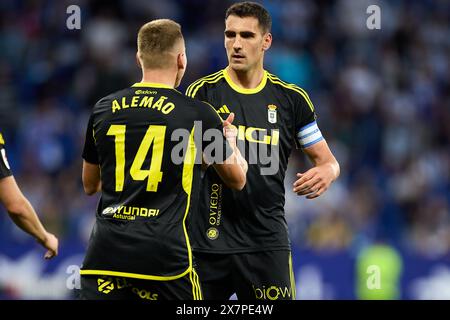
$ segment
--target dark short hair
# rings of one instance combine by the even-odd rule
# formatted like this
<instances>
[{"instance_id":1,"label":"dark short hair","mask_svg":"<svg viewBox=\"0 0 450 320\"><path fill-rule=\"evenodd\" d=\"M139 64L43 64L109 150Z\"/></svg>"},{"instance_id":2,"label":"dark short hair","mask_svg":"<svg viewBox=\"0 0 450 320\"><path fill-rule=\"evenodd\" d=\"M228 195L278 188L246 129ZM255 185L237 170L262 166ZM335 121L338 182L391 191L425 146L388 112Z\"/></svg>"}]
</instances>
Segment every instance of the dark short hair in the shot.
<instances>
[{"instance_id":1,"label":"dark short hair","mask_svg":"<svg viewBox=\"0 0 450 320\"><path fill-rule=\"evenodd\" d=\"M234 15L242 18L247 17L253 17L257 19L260 27L264 33L266 32L270 32L272 23L271 17L268 11L261 5L255 2L246 1L246 2L235 3L227 9L225 17L225 21L230 15Z\"/></svg>"}]
</instances>

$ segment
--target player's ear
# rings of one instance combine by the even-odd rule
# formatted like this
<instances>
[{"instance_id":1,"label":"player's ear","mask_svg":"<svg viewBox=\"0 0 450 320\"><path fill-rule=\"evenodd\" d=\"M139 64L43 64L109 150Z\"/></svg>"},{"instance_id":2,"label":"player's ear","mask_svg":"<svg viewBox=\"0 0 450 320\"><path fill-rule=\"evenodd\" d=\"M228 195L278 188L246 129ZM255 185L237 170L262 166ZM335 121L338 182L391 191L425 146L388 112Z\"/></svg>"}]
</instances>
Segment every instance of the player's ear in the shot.
<instances>
[{"instance_id":1,"label":"player's ear","mask_svg":"<svg viewBox=\"0 0 450 320\"><path fill-rule=\"evenodd\" d=\"M270 33L266 33L263 38L263 45L262 47L264 51L266 51L271 47L272 39L272 34Z\"/></svg>"},{"instance_id":2,"label":"player's ear","mask_svg":"<svg viewBox=\"0 0 450 320\"><path fill-rule=\"evenodd\" d=\"M186 55L184 52L177 54L177 63L178 69L186 69L187 64L187 60Z\"/></svg>"},{"instance_id":3,"label":"player's ear","mask_svg":"<svg viewBox=\"0 0 450 320\"><path fill-rule=\"evenodd\" d=\"M139 57L139 52L136 52L136 62L139 67L142 68L141 63Z\"/></svg>"}]
</instances>

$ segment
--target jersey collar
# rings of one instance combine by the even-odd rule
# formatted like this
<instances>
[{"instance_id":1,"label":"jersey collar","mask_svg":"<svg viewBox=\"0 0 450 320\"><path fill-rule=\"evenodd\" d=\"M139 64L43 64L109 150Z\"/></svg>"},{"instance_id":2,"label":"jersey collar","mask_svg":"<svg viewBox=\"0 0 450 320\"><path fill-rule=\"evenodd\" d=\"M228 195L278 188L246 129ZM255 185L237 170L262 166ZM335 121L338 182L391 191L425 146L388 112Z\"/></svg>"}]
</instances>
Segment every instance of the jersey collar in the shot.
<instances>
[{"instance_id":1,"label":"jersey collar","mask_svg":"<svg viewBox=\"0 0 450 320\"><path fill-rule=\"evenodd\" d=\"M161 88L174 89L174 88L168 85L159 83L141 82L131 85L133 86L131 87L144 87Z\"/></svg>"},{"instance_id":2,"label":"jersey collar","mask_svg":"<svg viewBox=\"0 0 450 320\"><path fill-rule=\"evenodd\" d=\"M268 71L264 70L263 75L263 77L260 83L257 87L250 89L243 88L234 83L229 75L226 68L223 72L225 79L232 89L238 92L238 93L247 94L254 94L259 92L265 87L267 80L267 72Z\"/></svg>"}]
</instances>

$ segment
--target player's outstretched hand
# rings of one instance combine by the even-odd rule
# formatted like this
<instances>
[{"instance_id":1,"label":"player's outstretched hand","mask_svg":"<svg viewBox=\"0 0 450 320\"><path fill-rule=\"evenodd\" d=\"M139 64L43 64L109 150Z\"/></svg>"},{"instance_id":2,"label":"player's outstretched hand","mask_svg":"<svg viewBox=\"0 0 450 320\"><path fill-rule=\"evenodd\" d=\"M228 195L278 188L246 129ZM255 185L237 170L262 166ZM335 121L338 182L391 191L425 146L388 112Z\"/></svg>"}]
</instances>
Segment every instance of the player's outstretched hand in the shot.
<instances>
[{"instance_id":1,"label":"player's outstretched hand","mask_svg":"<svg viewBox=\"0 0 450 320\"><path fill-rule=\"evenodd\" d=\"M232 123L234 120L234 113L230 113L226 120L223 121L223 133L227 140L230 140L235 141L238 132L237 129Z\"/></svg>"},{"instance_id":2,"label":"player's outstretched hand","mask_svg":"<svg viewBox=\"0 0 450 320\"><path fill-rule=\"evenodd\" d=\"M321 166L314 167L303 173L297 173L297 179L293 185L293 191L299 195L306 195L306 199L313 199L323 194L329 187L334 180L335 175L332 167L328 165L323 165Z\"/></svg>"},{"instance_id":3,"label":"player's outstretched hand","mask_svg":"<svg viewBox=\"0 0 450 320\"><path fill-rule=\"evenodd\" d=\"M47 249L48 249L44 256L45 259L50 259L58 255L58 244L59 242L55 235L51 234L52 233L47 232L46 240L40 244L43 246Z\"/></svg>"}]
</instances>

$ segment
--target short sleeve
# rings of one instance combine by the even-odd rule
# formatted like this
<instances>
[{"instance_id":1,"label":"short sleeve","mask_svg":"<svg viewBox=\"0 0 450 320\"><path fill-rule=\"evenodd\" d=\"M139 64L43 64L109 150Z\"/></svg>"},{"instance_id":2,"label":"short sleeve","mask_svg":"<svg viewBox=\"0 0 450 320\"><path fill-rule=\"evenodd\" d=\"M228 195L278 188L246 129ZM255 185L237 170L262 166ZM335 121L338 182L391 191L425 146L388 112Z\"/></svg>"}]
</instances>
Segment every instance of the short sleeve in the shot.
<instances>
[{"instance_id":1,"label":"short sleeve","mask_svg":"<svg viewBox=\"0 0 450 320\"><path fill-rule=\"evenodd\" d=\"M317 117L315 111L314 107L307 93L303 91L299 91L300 93L296 94L295 109L295 118L296 122L295 125L296 131L309 124L316 120Z\"/></svg>"},{"instance_id":2,"label":"short sleeve","mask_svg":"<svg viewBox=\"0 0 450 320\"><path fill-rule=\"evenodd\" d=\"M204 124L204 129L217 128L222 128L222 119L214 107L210 104L206 102L200 102L199 104L198 102L199 108L198 106L201 119Z\"/></svg>"},{"instance_id":3,"label":"short sleeve","mask_svg":"<svg viewBox=\"0 0 450 320\"><path fill-rule=\"evenodd\" d=\"M89 119L89 120L86 132L85 142L82 156L84 160L92 164L97 164L99 163L97 150L96 151L95 142L93 124L93 115L91 115Z\"/></svg>"},{"instance_id":4,"label":"short sleeve","mask_svg":"<svg viewBox=\"0 0 450 320\"><path fill-rule=\"evenodd\" d=\"M0 179L7 177L12 175L12 174L8 160L6 155L6 151L4 146L5 142L1 133L0 134Z\"/></svg>"},{"instance_id":5,"label":"short sleeve","mask_svg":"<svg viewBox=\"0 0 450 320\"><path fill-rule=\"evenodd\" d=\"M323 140L323 137L316 121L317 117L314 107L308 95L304 90L300 89L296 96L295 115L295 131L296 139L295 139L297 148L307 148L320 141Z\"/></svg>"},{"instance_id":6,"label":"short sleeve","mask_svg":"<svg viewBox=\"0 0 450 320\"><path fill-rule=\"evenodd\" d=\"M206 86L205 85L197 84L198 81L197 81L193 83L186 89L186 93L185 94L190 97L200 101L207 101L206 88Z\"/></svg>"}]
</instances>

